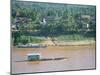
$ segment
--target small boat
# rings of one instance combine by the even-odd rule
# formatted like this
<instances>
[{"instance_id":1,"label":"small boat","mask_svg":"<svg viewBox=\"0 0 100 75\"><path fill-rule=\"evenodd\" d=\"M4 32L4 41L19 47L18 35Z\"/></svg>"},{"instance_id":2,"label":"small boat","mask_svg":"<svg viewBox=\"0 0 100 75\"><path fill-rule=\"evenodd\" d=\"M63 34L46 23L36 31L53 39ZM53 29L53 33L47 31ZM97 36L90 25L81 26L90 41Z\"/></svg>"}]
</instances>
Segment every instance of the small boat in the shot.
<instances>
[{"instance_id":1,"label":"small boat","mask_svg":"<svg viewBox=\"0 0 100 75\"><path fill-rule=\"evenodd\" d=\"M22 62L35 61L53 61L56 60L54 61L61 60L67 60L69 59L65 57L55 58L41 58L41 55L39 54L35 54L31 53L33 54L29 54L28 53L27 58L26 60L22 60L16 61L14 62Z\"/></svg>"},{"instance_id":2,"label":"small boat","mask_svg":"<svg viewBox=\"0 0 100 75\"><path fill-rule=\"evenodd\" d=\"M45 48L46 46L45 45L35 44L27 44L23 45L19 45L16 47L21 48Z\"/></svg>"},{"instance_id":3,"label":"small boat","mask_svg":"<svg viewBox=\"0 0 100 75\"><path fill-rule=\"evenodd\" d=\"M28 56L27 57L28 61L34 61L42 59L41 58L41 54L39 53L30 53L26 55Z\"/></svg>"}]
</instances>

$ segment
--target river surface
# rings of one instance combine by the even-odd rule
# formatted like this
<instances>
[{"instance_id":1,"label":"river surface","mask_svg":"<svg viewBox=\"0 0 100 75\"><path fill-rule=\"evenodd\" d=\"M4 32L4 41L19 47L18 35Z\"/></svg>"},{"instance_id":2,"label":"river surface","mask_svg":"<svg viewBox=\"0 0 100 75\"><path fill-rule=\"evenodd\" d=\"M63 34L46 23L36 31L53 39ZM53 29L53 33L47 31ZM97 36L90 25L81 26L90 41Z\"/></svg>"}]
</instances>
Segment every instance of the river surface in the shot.
<instances>
[{"instance_id":1,"label":"river surface","mask_svg":"<svg viewBox=\"0 0 100 75\"><path fill-rule=\"evenodd\" d=\"M95 45L90 45L92 46L49 46L45 48L20 48L12 47L12 58L11 56L12 66L11 64L12 72L13 74L20 73L29 73L40 72L55 71L71 70L91 69L95 69ZM30 53L40 53L41 55L41 59L55 58L59 58L63 57L67 59L57 60L41 61L34 61L28 62L30 61L25 61L23 60L27 60L27 54ZM21 62L18 62L19 61Z\"/></svg>"}]
</instances>

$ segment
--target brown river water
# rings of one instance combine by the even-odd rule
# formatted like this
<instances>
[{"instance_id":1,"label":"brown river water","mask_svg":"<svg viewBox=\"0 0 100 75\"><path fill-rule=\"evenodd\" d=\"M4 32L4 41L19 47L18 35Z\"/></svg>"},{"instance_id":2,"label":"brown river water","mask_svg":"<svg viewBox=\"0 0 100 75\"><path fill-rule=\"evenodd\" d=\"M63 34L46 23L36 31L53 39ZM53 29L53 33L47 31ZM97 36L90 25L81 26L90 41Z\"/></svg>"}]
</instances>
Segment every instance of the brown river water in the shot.
<instances>
[{"instance_id":1,"label":"brown river water","mask_svg":"<svg viewBox=\"0 0 100 75\"><path fill-rule=\"evenodd\" d=\"M11 62L12 61L11 65L12 71L13 74L20 73L28 73L41 72L56 71L60 71L67 70L65 71L74 70L90 69L95 69L95 45L89 45L91 46L87 45L89 46L49 46L45 48L20 48L12 47L12 56L11 60L12 58ZM25 61L23 60L27 60L27 54L30 53L40 53L41 55L41 59L55 58L59 58L63 57L67 59L57 60L41 61ZM20 62L15 62L17 61L22 61Z\"/></svg>"}]
</instances>

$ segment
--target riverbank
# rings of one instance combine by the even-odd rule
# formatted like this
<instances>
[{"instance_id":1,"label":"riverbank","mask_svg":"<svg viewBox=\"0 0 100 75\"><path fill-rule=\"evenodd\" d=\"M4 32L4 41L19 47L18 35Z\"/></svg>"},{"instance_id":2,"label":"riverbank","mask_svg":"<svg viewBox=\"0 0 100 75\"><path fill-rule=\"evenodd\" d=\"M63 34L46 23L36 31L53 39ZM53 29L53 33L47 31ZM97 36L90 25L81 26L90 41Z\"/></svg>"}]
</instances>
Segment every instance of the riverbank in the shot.
<instances>
[{"instance_id":1,"label":"riverbank","mask_svg":"<svg viewBox=\"0 0 100 75\"><path fill-rule=\"evenodd\" d=\"M39 47L44 48L50 46L90 46L88 45L92 46L90 45L96 45L96 42L94 40L90 40L78 41L66 41L68 42L62 41L53 41L53 42L51 40L47 40L45 41L41 42L43 43L36 43L37 46L34 45L33 47L31 44L27 46L27 45L28 44L24 45L19 46L21 45L15 47L24 48L41 48Z\"/></svg>"},{"instance_id":2,"label":"riverbank","mask_svg":"<svg viewBox=\"0 0 100 75\"><path fill-rule=\"evenodd\" d=\"M78 46L91 45L95 45L96 43L97 42L93 39L85 40L57 40L55 39L57 38L53 39L49 37L48 38L44 38L46 39L41 42L37 43L32 42L34 43L28 43L24 45L22 43L21 45L24 46L27 48L27 44L28 46L29 47L31 47L34 46L32 47L37 46L45 46L43 47L47 46L45 47L50 46ZM16 45L18 46L16 47L20 46L20 45Z\"/></svg>"},{"instance_id":3,"label":"riverbank","mask_svg":"<svg viewBox=\"0 0 100 75\"><path fill-rule=\"evenodd\" d=\"M95 41L91 40L86 40L82 41L70 41L66 42L62 41L57 42L59 46L60 45L95 45Z\"/></svg>"},{"instance_id":4,"label":"riverbank","mask_svg":"<svg viewBox=\"0 0 100 75\"><path fill-rule=\"evenodd\" d=\"M71 41L60 41L56 40L52 41L51 39L48 39L46 40L41 43L42 45L51 46L65 46L70 45L68 46L77 45L95 45L96 41L95 43L95 40L86 40L74 41L69 40Z\"/></svg>"}]
</instances>

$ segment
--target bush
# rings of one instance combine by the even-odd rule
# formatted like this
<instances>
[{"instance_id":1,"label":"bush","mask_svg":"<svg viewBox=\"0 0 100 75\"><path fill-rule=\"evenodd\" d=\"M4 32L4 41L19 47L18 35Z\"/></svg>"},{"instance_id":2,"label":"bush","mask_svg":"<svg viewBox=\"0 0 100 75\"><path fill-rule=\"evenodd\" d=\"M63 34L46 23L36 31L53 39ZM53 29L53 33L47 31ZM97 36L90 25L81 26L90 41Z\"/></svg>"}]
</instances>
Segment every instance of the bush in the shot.
<instances>
[{"instance_id":1,"label":"bush","mask_svg":"<svg viewBox=\"0 0 100 75\"><path fill-rule=\"evenodd\" d=\"M31 43L38 43L42 42L44 38L40 37L28 36L24 36L24 35L20 37L20 43L24 44Z\"/></svg>"},{"instance_id":2,"label":"bush","mask_svg":"<svg viewBox=\"0 0 100 75\"><path fill-rule=\"evenodd\" d=\"M29 37L25 36L21 36L20 39L20 43L25 44L29 43L30 42Z\"/></svg>"},{"instance_id":3,"label":"bush","mask_svg":"<svg viewBox=\"0 0 100 75\"><path fill-rule=\"evenodd\" d=\"M87 40L93 40L93 37L89 37L89 38L83 35L79 34L73 34L69 35L62 35L57 37L56 36L57 40L62 41L74 41Z\"/></svg>"}]
</instances>

